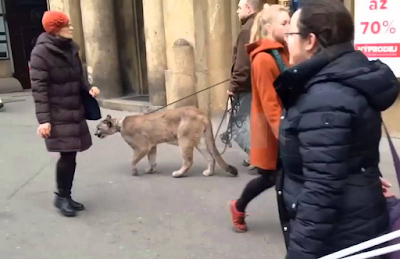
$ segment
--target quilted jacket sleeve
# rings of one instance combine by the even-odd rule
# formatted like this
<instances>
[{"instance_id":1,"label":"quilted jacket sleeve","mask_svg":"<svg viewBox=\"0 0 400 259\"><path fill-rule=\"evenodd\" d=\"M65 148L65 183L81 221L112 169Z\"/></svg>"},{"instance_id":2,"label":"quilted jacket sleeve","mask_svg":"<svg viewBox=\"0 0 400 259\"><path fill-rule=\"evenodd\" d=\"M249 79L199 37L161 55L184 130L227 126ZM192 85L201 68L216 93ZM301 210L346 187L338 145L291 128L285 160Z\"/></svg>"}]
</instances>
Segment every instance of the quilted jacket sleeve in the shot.
<instances>
[{"instance_id":1,"label":"quilted jacket sleeve","mask_svg":"<svg viewBox=\"0 0 400 259\"><path fill-rule=\"evenodd\" d=\"M298 136L300 143L300 151L303 163L303 172L305 179L304 185L296 204L292 205L297 211L295 220L291 228L287 259L310 259L321 258L322 240L330 234L337 216L337 211L341 205L344 186L349 173L349 164L348 164L350 144L352 132L351 128L355 113L354 100L350 95L344 95L338 87L325 85L314 86L314 91L301 101L304 106L299 108L300 116L298 127Z\"/></svg>"},{"instance_id":2,"label":"quilted jacket sleeve","mask_svg":"<svg viewBox=\"0 0 400 259\"><path fill-rule=\"evenodd\" d=\"M32 52L30 64L31 68L30 75L32 91L33 96L35 104L36 115L37 119L40 124L46 123L50 123L50 109L48 93L48 84L49 74L46 62L40 53L41 51L36 47Z\"/></svg>"}]
</instances>

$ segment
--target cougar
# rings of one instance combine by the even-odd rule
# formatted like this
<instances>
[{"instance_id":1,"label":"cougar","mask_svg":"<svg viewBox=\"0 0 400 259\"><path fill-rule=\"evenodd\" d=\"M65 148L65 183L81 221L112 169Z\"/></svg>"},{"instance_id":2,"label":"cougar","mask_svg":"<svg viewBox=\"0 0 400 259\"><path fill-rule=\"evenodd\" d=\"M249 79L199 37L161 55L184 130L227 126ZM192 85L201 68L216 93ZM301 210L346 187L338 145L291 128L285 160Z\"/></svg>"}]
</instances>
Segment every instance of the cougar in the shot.
<instances>
[{"instance_id":1,"label":"cougar","mask_svg":"<svg viewBox=\"0 0 400 259\"><path fill-rule=\"evenodd\" d=\"M95 135L101 139L114 134L120 131L122 137L133 150L134 153L132 161L132 172L135 177L139 175L136 165L141 159L147 155L150 167L146 172L150 174L155 172L156 168L157 144L166 143L179 146L180 147L183 160L182 167L171 175L176 178L183 176L191 167L193 163L193 158L194 148L196 148L208 162L208 167L203 173L204 176L210 176L214 174L215 164L215 159L219 166L231 175L238 176L238 169L228 164L224 161L216 147L211 122L205 113L194 107L182 107L173 109L162 111L151 114L127 116L121 119L117 118L113 118L109 115L97 125L97 130Z\"/></svg>"}]
</instances>

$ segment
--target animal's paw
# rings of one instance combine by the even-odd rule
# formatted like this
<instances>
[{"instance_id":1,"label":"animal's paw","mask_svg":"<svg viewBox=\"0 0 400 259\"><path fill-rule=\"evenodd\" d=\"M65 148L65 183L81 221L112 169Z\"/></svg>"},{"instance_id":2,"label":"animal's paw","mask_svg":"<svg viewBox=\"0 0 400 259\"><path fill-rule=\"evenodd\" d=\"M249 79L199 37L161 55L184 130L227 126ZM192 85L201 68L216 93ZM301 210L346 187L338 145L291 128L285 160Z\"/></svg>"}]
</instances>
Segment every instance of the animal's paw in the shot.
<instances>
[{"instance_id":1,"label":"animal's paw","mask_svg":"<svg viewBox=\"0 0 400 259\"><path fill-rule=\"evenodd\" d=\"M149 168L146 172L146 174L152 174L156 172L156 170L153 166L152 168Z\"/></svg>"},{"instance_id":2,"label":"animal's paw","mask_svg":"<svg viewBox=\"0 0 400 259\"><path fill-rule=\"evenodd\" d=\"M211 176L215 173L214 172L207 169L208 170L203 171L203 175L207 177Z\"/></svg>"},{"instance_id":3,"label":"animal's paw","mask_svg":"<svg viewBox=\"0 0 400 259\"><path fill-rule=\"evenodd\" d=\"M180 171L176 171L172 173L172 175L174 178L178 178L182 176L182 173Z\"/></svg>"},{"instance_id":4,"label":"animal's paw","mask_svg":"<svg viewBox=\"0 0 400 259\"><path fill-rule=\"evenodd\" d=\"M136 168L132 170L132 175L135 176L139 176L139 173L137 169Z\"/></svg>"}]
</instances>

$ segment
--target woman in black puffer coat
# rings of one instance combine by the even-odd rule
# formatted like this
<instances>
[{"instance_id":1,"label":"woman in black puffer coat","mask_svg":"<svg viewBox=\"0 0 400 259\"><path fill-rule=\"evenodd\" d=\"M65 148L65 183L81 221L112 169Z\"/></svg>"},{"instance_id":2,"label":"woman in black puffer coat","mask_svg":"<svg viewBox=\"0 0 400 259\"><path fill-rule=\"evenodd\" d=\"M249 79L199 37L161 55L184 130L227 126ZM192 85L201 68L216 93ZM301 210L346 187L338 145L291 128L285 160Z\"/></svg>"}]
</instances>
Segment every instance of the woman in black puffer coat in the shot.
<instances>
[{"instance_id":1,"label":"woman in black puffer coat","mask_svg":"<svg viewBox=\"0 0 400 259\"><path fill-rule=\"evenodd\" d=\"M55 205L64 216L76 216L75 211L83 210L85 206L71 199L71 190L75 172L77 152L85 151L93 144L85 117L85 110L82 104L81 96L83 91L89 92L94 97L98 95L100 91L95 87L90 87L88 82L84 77L81 61L78 54L79 48L72 40L72 27L67 16L63 13L50 10L43 15L43 25L46 32L40 35L31 54L31 75L32 90L35 103L36 115L39 123L38 134L45 139L46 146L49 152L60 152L60 158L57 163L56 171L57 175L57 193Z\"/></svg>"},{"instance_id":2,"label":"woman in black puffer coat","mask_svg":"<svg viewBox=\"0 0 400 259\"><path fill-rule=\"evenodd\" d=\"M399 92L399 84L390 68L380 61L370 61L360 52L355 50L352 43L354 32L354 25L350 14L340 1L326 0L307 0L292 17L289 31L286 36L292 67L284 72L275 82L275 86L284 106L280 130L280 153L284 170L277 184L278 199L281 222L288 250L286 259L315 259L384 234L388 231L388 215L380 181L379 156L379 145L381 137L381 113L394 103Z\"/></svg>"}]
</instances>

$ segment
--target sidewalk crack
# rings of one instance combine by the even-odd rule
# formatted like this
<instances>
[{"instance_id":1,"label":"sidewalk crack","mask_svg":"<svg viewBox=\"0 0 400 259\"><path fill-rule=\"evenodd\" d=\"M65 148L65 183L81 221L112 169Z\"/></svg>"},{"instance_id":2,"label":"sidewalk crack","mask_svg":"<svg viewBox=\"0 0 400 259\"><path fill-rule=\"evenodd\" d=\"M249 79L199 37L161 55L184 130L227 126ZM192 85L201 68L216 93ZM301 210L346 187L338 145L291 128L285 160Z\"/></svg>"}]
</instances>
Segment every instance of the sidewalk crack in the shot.
<instances>
[{"instance_id":1,"label":"sidewalk crack","mask_svg":"<svg viewBox=\"0 0 400 259\"><path fill-rule=\"evenodd\" d=\"M40 168L36 173L23 184L12 193L8 198L8 200L12 199L17 193L25 187L32 181L48 166L53 163L56 158L52 158L49 163L47 163Z\"/></svg>"}]
</instances>

